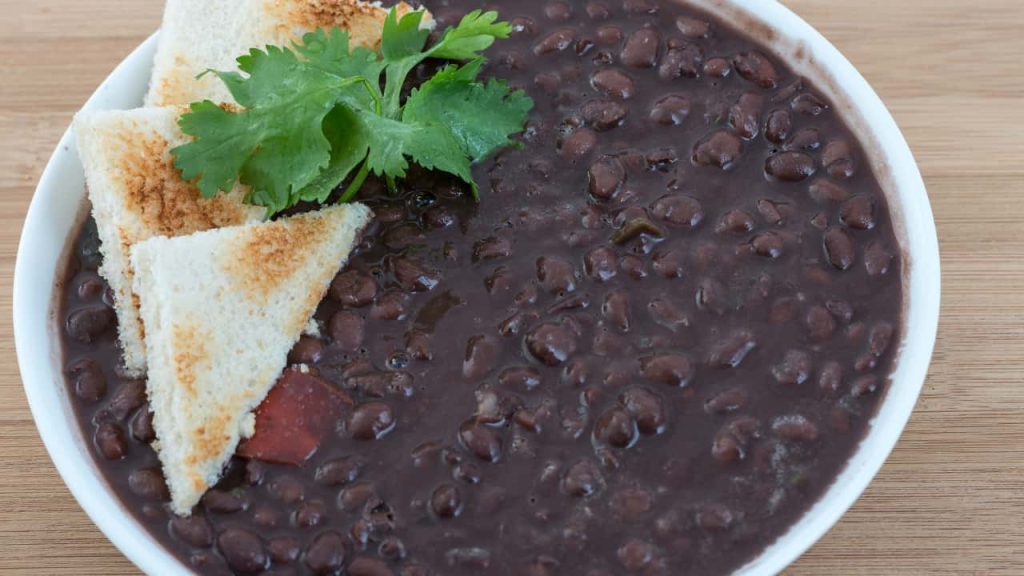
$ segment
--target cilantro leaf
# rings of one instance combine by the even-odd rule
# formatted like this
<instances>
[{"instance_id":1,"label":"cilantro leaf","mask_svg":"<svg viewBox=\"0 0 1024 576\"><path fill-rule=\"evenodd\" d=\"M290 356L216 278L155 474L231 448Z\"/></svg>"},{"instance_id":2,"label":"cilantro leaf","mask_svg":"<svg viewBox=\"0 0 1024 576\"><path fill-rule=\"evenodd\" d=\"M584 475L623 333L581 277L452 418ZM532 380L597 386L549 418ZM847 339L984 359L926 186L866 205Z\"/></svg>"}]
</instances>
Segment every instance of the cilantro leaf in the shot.
<instances>
[{"instance_id":1,"label":"cilantro leaf","mask_svg":"<svg viewBox=\"0 0 1024 576\"><path fill-rule=\"evenodd\" d=\"M438 44L430 51L430 57L453 60L467 60L479 57L481 53L492 45L496 39L507 39L511 33L513 27L507 22L497 22L498 13L493 11L485 12L474 10L465 16L455 28L448 29Z\"/></svg>"},{"instance_id":2,"label":"cilantro leaf","mask_svg":"<svg viewBox=\"0 0 1024 576\"><path fill-rule=\"evenodd\" d=\"M221 106L208 101L194 103L178 124L194 140L171 151L183 178L195 181L202 194L208 197L242 183L251 187L246 202L266 207L270 216L303 201L325 203L337 186L351 176L351 181L340 201L350 201L370 171L392 181L405 176L410 162L458 176L477 192L470 166L502 147L516 144L509 136L522 130L533 103L522 91L512 91L503 80L478 81L484 60L480 53L511 32L510 24L498 21L496 12L471 11L457 26L446 31L435 45L426 47L430 32L422 27L424 12L415 11L400 18L393 9L384 22L380 53L351 45L348 33L337 29L312 31L290 47L255 48L238 59L238 72L209 71L223 81L239 106ZM446 67L411 93L404 105L400 100L405 79L414 67L430 57L470 62Z\"/></svg>"},{"instance_id":3,"label":"cilantro leaf","mask_svg":"<svg viewBox=\"0 0 1024 576\"><path fill-rule=\"evenodd\" d=\"M476 80L483 63L483 58L478 58L463 66L448 65L410 95L404 107L403 121L415 123L437 122L447 127L459 142L463 152L475 162L482 160L499 148L516 144L508 136L521 130L534 102L521 91L510 91L504 81L492 80L485 84Z\"/></svg>"}]
</instances>

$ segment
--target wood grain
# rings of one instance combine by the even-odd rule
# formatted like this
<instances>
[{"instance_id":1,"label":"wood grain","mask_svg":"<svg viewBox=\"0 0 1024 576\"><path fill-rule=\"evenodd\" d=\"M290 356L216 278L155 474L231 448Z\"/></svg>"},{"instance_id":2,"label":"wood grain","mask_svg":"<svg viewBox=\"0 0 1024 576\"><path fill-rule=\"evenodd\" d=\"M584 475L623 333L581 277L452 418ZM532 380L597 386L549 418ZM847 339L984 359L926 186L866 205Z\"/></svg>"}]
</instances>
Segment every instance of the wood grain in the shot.
<instances>
[{"instance_id":1,"label":"wood grain","mask_svg":"<svg viewBox=\"0 0 1024 576\"><path fill-rule=\"evenodd\" d=\"M785 0L788 4L825 34L855 63L887 102L912 145L928 183L939 230L944 270L943 316L932 371L913 419L888 463L860 501L828 535L787 572L792 575L1024 575L1024 384L1024 236L1018 227L1024 220L1024 105L1024 3L1019 0ZM17 242L23 218L42 167L76 109L124 56L158 26L162 2L155 0L0 0L0 227L0 294L8 303ZM129 575L136 572L96 529L72 499L46 455L28 411L14 357L10 316L0 316L0 346L6 359L0 371L0 574Z\"/></svg>"}]
</instances>

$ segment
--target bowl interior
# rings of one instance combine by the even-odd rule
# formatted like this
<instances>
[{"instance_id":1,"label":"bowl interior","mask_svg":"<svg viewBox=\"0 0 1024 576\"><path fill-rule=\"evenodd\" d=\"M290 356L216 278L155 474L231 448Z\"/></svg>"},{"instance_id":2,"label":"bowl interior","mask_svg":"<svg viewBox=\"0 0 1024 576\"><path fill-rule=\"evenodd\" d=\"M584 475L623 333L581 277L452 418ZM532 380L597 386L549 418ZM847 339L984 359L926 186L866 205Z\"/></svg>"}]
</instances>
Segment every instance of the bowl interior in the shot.
<instances>
[{"instance_id":1,"label":"bowl interior","mask_svg":"<svg viewBox=\"0 0 1024 576\"><path fill-rule=\"evenodd\" d=\"M889 455L910 415L924 380L935 339L939 306L939 256L934 224L924 185L907 144L888 111L864 79L842 55L806 23L774 0L753 3L742 0L671 0L706 9L722 19L734 23L765 44L800 73L809 78L835 103L868 152L869 160L885 190L904 257L904 311L903 341L890 387L863 442L835 483L798 523L738 573L745 576L778 573L820 538L856 500ZM65 483L94 522L128 558L147 573L185 574L190 571L153 539L123 506L91 459L90 440L80 432L64 385L55 305L61 291L57 281L73 231L83 215L85 182L70 129L62 138L41 179L28 213L19 248L14 284L14 323L18 359L26 392L40 434ZM157 43L155 34L125 59L89 100L85 109L128 109L141 105Z\"/></svg>"}]
</instances>

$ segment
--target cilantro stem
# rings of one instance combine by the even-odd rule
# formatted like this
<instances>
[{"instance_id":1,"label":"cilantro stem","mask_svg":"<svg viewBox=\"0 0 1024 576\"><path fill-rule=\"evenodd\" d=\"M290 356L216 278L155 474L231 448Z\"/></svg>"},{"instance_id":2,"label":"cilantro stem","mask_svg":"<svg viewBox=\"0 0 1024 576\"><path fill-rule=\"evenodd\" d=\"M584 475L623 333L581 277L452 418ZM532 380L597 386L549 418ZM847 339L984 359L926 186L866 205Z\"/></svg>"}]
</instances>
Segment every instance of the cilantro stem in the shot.
<instances>
[{"instance_id":1,"label":"cilantro stem","mask_svg":"<svg viewBox=\"0 0 1024 576\"><path fill-rule=\"evenodd\" d=\"M369 173L368 161L364 160L360 169L340 198L339 197L338 203L346 203L351 202L365 181Z\"/></svg>"}]
</instances>

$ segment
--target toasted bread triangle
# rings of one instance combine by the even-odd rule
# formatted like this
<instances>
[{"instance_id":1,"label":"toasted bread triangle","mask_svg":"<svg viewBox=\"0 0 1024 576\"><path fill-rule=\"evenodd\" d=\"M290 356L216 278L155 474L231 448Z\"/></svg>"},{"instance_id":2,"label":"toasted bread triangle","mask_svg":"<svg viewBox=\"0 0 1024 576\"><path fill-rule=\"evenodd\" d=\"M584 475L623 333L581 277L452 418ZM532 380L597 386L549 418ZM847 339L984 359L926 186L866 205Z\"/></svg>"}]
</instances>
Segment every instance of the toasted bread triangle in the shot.
<instances>
[{"instance_id":1,"label":"toasted bread triangle","mask_svg":"<svg viewBox=\"0 0 1024 576\"><path fill-rule=\"evenodd\" d=\"M147 106L179 105L207 99L217 102L233 102L233 97L214 75L198 76L207 69L232 71L237 69L236 59L254 47L261 48L267 45L286 46L300 39L304 33L320 28L339 28L348 30L352 45L376 49L379 45L383 26L388 10L378 3L359 0L167 0L150 88L145 101ZM414 9L401 1L397 6L400 16ZM428 13L423 22L431 21Z\"/></svg>"},{"instance_id":2,"label":"toasted bread triangle","mask_svg":"<svg viewBox=\"0 0 1024 576\"><path fill-rule=\"evenodd\" d=\"M285 368L287 355L306 327L317 306L372 214L365 206L354 204L329 208L281 220L212 230L178 238L155 237L132 248L132 266L136 272L134 285L147 331L145 343L149 368L147 388L158 442L157 448L172 497L172 510L186 515L210 486L214 485L241 438L251 433L251 412L261 403Z\"/></svg>"},{"instance_id":3,"label":"toasted bread triangle","mask_svg":"<svg viewBox=\"0 0 1024 576\"><path fill-rule=\"evenodd\" d=\"M169 107L126 111L83 112L76 116L74 124L79 152L85 172L93 215L97 225L104 260L100 271L113 291L126 372L140 377L145 371L144 329L131 291L132 271L129 265L129 251L132 246L154 236L178 236L218 227L231 226L262 219L266 213L264 209L243 204L244 190L239 186L229 194L221 194L209 199L202 198L196 186L182 180L173 164L170 149L188 141L176 123L184 108Z\"/></svg>"}]
</instances>

